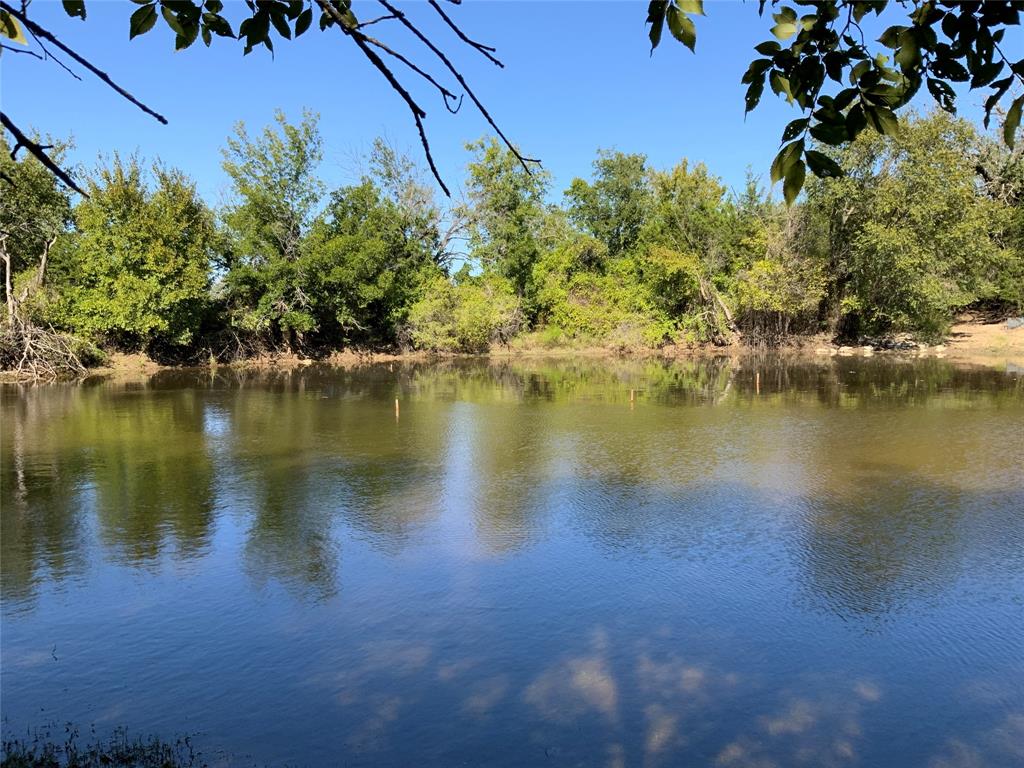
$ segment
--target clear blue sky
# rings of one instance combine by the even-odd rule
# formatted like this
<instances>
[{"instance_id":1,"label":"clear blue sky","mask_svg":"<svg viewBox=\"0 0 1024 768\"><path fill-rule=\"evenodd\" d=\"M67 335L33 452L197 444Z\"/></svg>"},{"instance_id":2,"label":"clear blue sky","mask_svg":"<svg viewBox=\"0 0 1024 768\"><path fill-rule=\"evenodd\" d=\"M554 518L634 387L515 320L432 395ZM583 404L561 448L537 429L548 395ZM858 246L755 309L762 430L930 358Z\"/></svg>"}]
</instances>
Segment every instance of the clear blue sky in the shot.
<instances>
[{"instance_id":1,"label":"clear blue sky","mask_svg":"<svg viewBox=\"0 0 1024 768\"><path fill-rule=\"evenodd\" d=\"M651 58L645 28L646 2L504 2L480 0L448 9L470 37L495 45L507 68L500 70L454 38L425 2L402 6L448 51L506 133L553 174L556 197L575 175L587 175L597 147L645 152L655 166L669 166L684 157L705 163L731 186L741 185L748 165L765 178L783 126L798 113L767 91L759 109L744 119L742 76L755 44L769 37L770 20L757 17L757 2L706 2L707 17L699 20L696 56L668 36ZM17 122L76 139L75 159L91 164L100 152L136 150L182 168L196 178L203 196L216 205L227 189L219 150L238 119L255 129L270 121L276 107L297 119L304 106L319 112L327 149L322 174L330 186L348 182L358 173L355 160L379 134L421 160L416 131L404 104L362 56L337 30L319 31L317 25L296 42L279 42L274 59L263 48L243 58L240 43L217 37L209 50L199 41L187 51L173 52L173 36L162 22L149 34L128 42L128 16L135 7L124 0L88 0L88 21L66 18L57 0L34 0L32 15L171 121L162 127L84 71L79 83L55 65L20 56L2 56L2 106ZM487 125L467 101L458 116L448 114L438 97L409 73L406 77L428 114L426 127L441 171L453 189L461 183L467 158L463 144L487 132ZM403 50L416 52L416 63L431 64L431 55L395 25L372 26L374 33ZM961 111L976 117L981 94L964 94ZM380 15L376 3L356 3L355 10L362 19ZM225 14L236 19L240 10L228 1ZM1019 35L1010 44L1020 53Z\"/></svg>"}]
</instances>

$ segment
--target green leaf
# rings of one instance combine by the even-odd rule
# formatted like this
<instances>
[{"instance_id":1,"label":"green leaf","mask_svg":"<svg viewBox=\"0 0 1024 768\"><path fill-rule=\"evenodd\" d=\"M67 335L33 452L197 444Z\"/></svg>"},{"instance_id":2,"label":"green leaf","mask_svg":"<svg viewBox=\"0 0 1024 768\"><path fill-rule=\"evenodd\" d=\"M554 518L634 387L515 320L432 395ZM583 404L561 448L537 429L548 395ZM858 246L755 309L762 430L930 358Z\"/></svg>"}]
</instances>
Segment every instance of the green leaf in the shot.
<instances>
[{"instance_id":1,"label":"green leaf","mask_svg":"<svg viewBox=\"0 0 1024 768\"><path fill-rule=\"evenodd\" d=\"M1001 61L995 61L986 64L982 64L976 68L972 68L972 78L970 84L972 89L986 86L994 80L1001 72L1005 63Z\"/></svg>"},{"instance_id":2,"label":"green leaf","mask_svg":"<svg viewBox=\"0 0 1024 768\"><path fill-rule=\"evenodd\" d=\"M777 70L773 70L770 74L769 81L773 91L777 95L785 95L789 103L793 103L793 97L789 80L780 74Z\"/></svg>"},{"instance_id":3,"label":"green leaf","mask_svg":"<svg viewBox=\"0 0 1024 768\"><path fill-rule=\"evenodd\" d=\"M987 98L984 106L985 114L983 124L986 129L989 127L991 113L994 108L999 102L1003 96L1013 83L1013 76L1011 75L1002 80L991 83L992 94Z\"/></svg>"},{"instance_id":4,"label":"green leaf","mask_svg":"<svg viewBox=\"0 0 1024 768\"><path fill-rule=\"evenodd\" d=\"M151 4L139 8L130 16L130 31L129 40L133 39L137 36L149 32L155 24L157 19L157 13L155 5Z\"/></svg>"},{"instance_id":5,"label":"green leaf","mask_svg":"<svg viewBox=\"0 0 1024 768\"><path fill-rule=\"evenodd\" d=\"M806 159L811 171L819 178L827 178L840 177L844 175L841 167L831 158L827 155L819 151L813 150L808 150L805 154Z\"/></svg>"},{"instance_id":6,"label":"green leaf","mask_svg":"<svg viewBox=\"0 0 1024 768\"><path fill-rule=\"evenodd\" d=\"M806 172L806 168L804 162L798 158L792 163L787 171L784 182L783 189L784 197L787 205L792 205L801 191L804 183Z\"/></svg>"},{"instance_id":7,"label":"green leaf","mask_svg":"<svg viewBox=\"0 0 1024 768\"><path fill-rule=\"evenodd\" d=\"M207 11L213 14L219 14L223 9L223 3L219 0L206 0L205 5L206 11Z\"/></svg>"},{"instance_id":8,"label":"green leaf","mask_svg":"<svg viewBox=\"0 0 1024 768\"><path fill-rule=\"evenodd\" d=\"M819 123L811 127L809 131L812 137L825 144L832 146L837 146L845 143L848 139L848 134L845 125L834 125Z\"/></svg>"},{"instance_id":9,"label":"green leaf","mask_svg":"<svg viewBox=\"0 0 1024 768\"><path fill-rule=\"evenodd\" d=\"M186 34L176 15L166 6L161 6L161 14L168 25L178 36L185 38Z\"/></svg>"},{"instance_id":10,"label":"green leaf","mask_svg":"<svg viewBox=\"0 0 1024 768\"><path fill-rule=\"evenodd\" d=\"M1003 127L1003 134L1004 140L1007 146L1012 149L1015 144L1016 133L1020 123L1022 114L1022 108L1024 108L1024 94L1015 99L1007 113Z\"/></svg>"},{"instance_id":11,"label":"green leaf","mask_svg":"<svg viewBox=\"0 0 1024 768\"><path fill-rule=\"evenodd\" d=\"M287 23L287 22L283 15L272 13L270 16L271 21L279 34L286 39L291 39L291 30Z\"/></svg>"},{"instance_id":12,"label":"green leaf","mask_svg":"<svg viewBox=\"0 0 1024 768\"><path fill-rule=\"evenodd\" d=\"M899 126L898 121L894 113L886 107L880 106L871 106L865 105L864 110L868 123L879 133L883 135L896 135L899 131Z\"/></svg>"},{"instance_id":13,"label":"green leaf","mask_svg":"<svg viewBox=\"0 0 1024 768\"><path fill-rule=\"evenodd\" d=\"M312 22L312 8L306 8L298 17L295 26L295 37L298 37L308 30Z\"/></svg>"},{"instance_id":14,"label":"green leaf","mask_svg":"<svg viewBox=\"0 0 1024 768\"><path fill-rule=\"evenodd\" d=\"M647 23L651 25L649 32L649 38L651 42L651 49L652 53L659 44L661 38L665 17L668 7L668 0L653 0L649 3L648 12Z\"/></svg>"},{"instance_id":15,"label":"green leaf","mask_svg":"<svg viewBox=\"0 0 1024 768\"><path fill-rule=\"evenodd\" d=\"M696 31L693 21L684 13L680 11L674 5L668 7L667 14L667 20L670 31L675 38L681 42L692 51L695 51Z\"/></svg>"},{"instance_id":16,"label":"green leaf","mask_svg":"<svg viewBox=\"0 0 1024 768\"><path fill-rule=\"evenodd\" d=\"M956 113L955 100L955 93L949 84L943 81L932 78L927 78L927 88L933 97L943 110L952 114Z\"/></svg>"},{"instance_id":17,"label":"green leaf","mask_svg":"<svg viewBox=\"0 0 1024 768\"><path fill-rule=\"evenodd\" d=\"M774 36L780 40L786 40L795 35L797 30L796 24L792 22L781 22L773 26L770 30Z\"/></svg>"},{"instance_id":18,"label":"green leaf","mask_svg":"<svg viewBox=\"0 0 1024 768\"><path fill-rule=\"evenodd\" d=\"M235 36L228 21L221 16L211 13L203 13L203 20L205 24L204 29L204 33L210 31L222 37L234 38Z\"/></svg>"},{"instance_id":19,"label":"green leaf","mask_svg":"<svg viewBox=\"0 0 1024 768\"><path fill-rule=\"evenodd\" d=\"M703 0L677 0L680 10L688 14L705 15L703 4Z\"/></svg>"},{"instance_id":20,"label":"green leaf","mask_svg":"<svg viewBox=\"0 0 1024 768\"><path fill-rule=\"evenodd\" d=\"M897 25L887 28L877 40L886 47L892 49L897 49L900 45L900 36L910 28L908 26Z\"/></svg>"},{"instance_id":21,"label":"green leaf","mask_svg":"<svg viewBox=\"0 0 1024 768\"><path fill-rule=\"evenodd\" d=\"M20 44L24 45L28 44L18 21L5 10L0 9L0 35Z\"/></svg>"},{"instance_id":22,"label":"green leaf","mask_svg":"<svg viewBox=\"0 0 1024 768\"><path fill-rule=\"evenodd\" d=\"M784 178L787 175L792 164L798 161L803 151L804 143L802 139L791 143L784 146L777 155L772 164L771 169L771 180L773 184Z\"/></svg>"},{"instance_id":23,"label":"green leaf","mask_svg":"<svg viewBox=\"0 0 1024 768\"><path fill-rule=\"evenodd\" d=\"M785 127L782 137L783 142L790 141L803 132L807 127L809 120L808 118L801 118L792 121Z\"/></svg>"},{"instance_id":24,"label":"green leaf","mask_svg":"<svg viewBox=\"0 0 1024 768\"><path fill-rule=\"evenodd\" d=\"M86 19L86 15L85 0L62 0L63 7L66 13L70 17L79 17L84 20Z\"/></svg>"},{"instance_id":25,"label":"green leaf","mask_svg":"<svg viewBox=\"0 0 1024 768\"><path fill-rule=\"evenodd\" d=\"M796 34L797 30L797 17L795 11L787 7L783 7L779 13L773 14L773 18L777 23L771 30L775 37L781 40L785 40Z\"/></svg>"}]
</instances>

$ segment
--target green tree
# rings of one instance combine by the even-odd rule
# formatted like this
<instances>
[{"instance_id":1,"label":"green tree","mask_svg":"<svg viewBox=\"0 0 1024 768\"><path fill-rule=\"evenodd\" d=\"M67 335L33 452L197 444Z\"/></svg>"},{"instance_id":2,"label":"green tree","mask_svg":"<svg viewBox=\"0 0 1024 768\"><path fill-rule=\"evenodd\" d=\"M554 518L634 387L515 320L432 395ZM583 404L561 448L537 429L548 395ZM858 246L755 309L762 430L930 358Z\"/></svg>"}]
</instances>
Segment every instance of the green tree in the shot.
<instances>
[{"instance_id":1,"label":"green tree","mask_svg":"<svg viewBox=\"0 0 1024 768\"><path fill-rule=\"evenodd\" d=\"M630 251L636 246L651 199L651 192L647 177L646 159L644 155L600 150L593 164L594 178L592 184L579 178L573 180L565 194L570 219L582 230L606 244L609 256L613 258Z\"/></svg>"},{"instance_id":2,"label":"green tree","mask_svg":"<svg viewBox=\"0 0 1024 768\"><path fill-rule=\"evenodd\" d=\"M213 216L197 194L194 183L181 172L155 164L148 173L135 156L125 161L116 154L110 164L99 168L88 182L88 196L74 208L75 233L63 239L54 258L55 301L47 310L52 319L71 330L133 349L159 344L186 345L194 341L209 303L210 266L218 241Z\"/></svg>"},{"instance_id":3,"label":"green tree","mask_svg":"<svg viewBox=\"0 0 1024 768\"><path fill-rule=\"evenodd\" d=\"M541 233L546 215L545 196L548 190L549 176L546 172L528 172L512 152L504 148L494 139L477 141L466 146L475 155L468 167L467 191L470 205L465 211L469 229L471 250L486 271L493 271L510 281L530 314L535 290L532 281L533 267L542 253Z\"/></svg>"},{"instance_id":4,"label":"green tree","mask_svg":"<svg viewBox=\"0 0 1024 768\"><path fill-rule=\"evenodd\" d=\"M225 290L233 324L238 328L267 335L273 343L284 341L291 348L296 348L305 333L314 329L317 323L309 311L311 298L301 289L301 274L296 270L304 239L315 215L315 209L325 189L316 174L322 155L322 142L317 128L318 116L306 110L299 125L289 124L284 114L277 110L274 125L266 127L258 137L251 138L242 122L237 125L224 150L223 168L231 179L234 199L223 215L233 241L225 281Z\"/></svg>"},{"instance_id":5,"label":"green tree","mask_svg":"<svg viewBox=\"0 0 1024 768\"><path fill-rule=\"evenodd\" d=\"M733 251L736 218L725 188L701 163L692 167L684 160L669 171L656 171L651 174L653 200L642 235L644 246L639 256L642 279L651 286L661 308L673 317L682 317L687 328L697 340L723 343L729 340L734 327L732 314L723 295L729 287L727 281L734 255Z\"/></svg>"},{"instance_id":6,"label":"green tree","mask_svg":"<svg viewBox=\"0 0 1024 768\"><path fill-rule=\"evenodd\" d=\"M410 307L419 297L424 283L442 272L435 260L437 240L423 234L421 227L428 223L419 207L403 208L389 198L368 178L358 185L342 188L332 193L326 212L315 222L296 267L299 289L308 299L308 309L322 341L346 344L390 344L396 341L399 328L404 325Z\"/></svg>"},{"instance_id":7,"label":"green tree","mask_svg":"<svg viewBox=\"0 0 1024 768\"><path fill-rule=\"evenodd\" d=\"M4 264L4 293L7 310L6 317L8 328L14 325L19 307L28 297L32 289L42 286L46 278L49 253L58 236L67 230L71 221L71 203L67 191L59 185L51 172L33 156L25 153L20 160L13 160L6 142L0 139L0 256ZM54 146L51 154L59 160L70 146L63 142ZM32 275L15 278L29 269Z\"/></svg>"},{"instance_id":8,"label":"green tree","mask_svg":"<svg viewBox=\"0 0 1024 768\"><path fill-rule=\"evenodd\" d=\"M998 260L998 211L981 192L976 173L978 138L972 125L938 111L924 118L907 120L898 136L865 133L841 152L837 158L848 170L846 177L819 182L809 190L809 206L824 218L829 231L826 270L833 282L828 313L845 335L914 331L929 339L942 338L956 308L968 305L983 294L985 275Z\"/></svg>"}]
</instances>

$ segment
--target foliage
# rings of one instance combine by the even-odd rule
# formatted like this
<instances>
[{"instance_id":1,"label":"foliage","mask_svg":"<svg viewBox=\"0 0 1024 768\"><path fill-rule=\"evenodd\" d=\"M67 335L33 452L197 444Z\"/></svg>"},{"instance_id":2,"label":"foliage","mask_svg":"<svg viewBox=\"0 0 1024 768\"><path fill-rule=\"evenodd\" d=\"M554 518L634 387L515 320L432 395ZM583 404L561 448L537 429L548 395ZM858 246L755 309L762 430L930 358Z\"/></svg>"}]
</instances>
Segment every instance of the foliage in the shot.
<instances>
[{"instance_id":1,"label":"foliage","mask_svg":"<svg viewBox=\"0 0 1024 768\"><path fill-rule=\"evenodd\" d=\"M1021 308L1024 285L1024 152L979 134L969 123L940 113L911 117L896 137L866 132L840 151L820 144L818 150L849 170L844 176L811 181L805 203L786 207L751 178L735 193L705 167L682 161L667 170L648 168L643 156L599 151L590 180L574 179L562 207L547 203L548 177L526 172L514 154L493 140L473 143L465 204L447 209L437 202L416 165L381 141L374 144L365 177L327 193L317 174L321 143L314 114L293 125L278 113L275 124L252 138L241 125L224 152L234 194L222 211L223 231L183 173L118 157L84 178L90 194L74 207L68 229L67 198L36 158L4 162L4 174L24 183L0 202L0 221L24 268L14 276L10 295L30 296L18 313L19 331L0 339L0 362L9 365L29 348L39 370L79 370L92 341L188 359L245 355L283 346L300 355L321 356L341 346L478 353L511 343L629 350L675 343L780 344L793 334L826 331L851 340L908 331L925 340L939 340L960 308L976 305L997 313ZM45 233L53 247L37 255Z\"/></svg>"},{"instance_id":2,"label":"foliage","mask_svg":"<svg viewBox=\"0 0 1024 768\"><path fill-rule=\"evenodd\" d=\"M0 247L5 258L9 258L12 277L28 268L36 266L46 244L69 227L71 220L71 204L68 194L57 182L56 178L33 156L24 154L20 160L12 160L8 144L0 138ZM70 148L70 143L47 140L47 144L54 144L51 154L59 160Z\"/></svg>"},{"instance_id":3,"label":"foliage","mask_svg":"<svg viewBox=\"0 0 1024 768\"><path fill-rule=\"evenodd\" d=\"M735 212L726 195L725 187L701 164L691 168L685 160L668 171L656 171L651 174L653 200L641 238L645 246L638 257L644 280L649 283L661 308L672 316L688 315L687 334L695 341L727 342L730 335L731 315L722 295L723 281L728 279L734 254Z\"/></svg>"},{"instance_id":4,"label":"foliage","mask_svg":"<svg viewBox=\"0 0 1024 768\"><path fill-rule=\"evenodd\" d=\"M820 303L825 295L826 278L821 261L813 251L802 250L799 246L807 242L803 230L812 224L803 211L768 206L757 222L757 229L744 242L755 259L749 266L738 271L733 285L732 298L736 313L736 325L748 343L779 344L794 330L815 330Z\"/></svg>"},{"instance_id":5,"label":"foliage","mask_svg":"<svg viewBox=\"0 0 1024 768\"><path fill-rule=\"evenodd\" d=\"M649 290L641 281L634 261L630 259L607 259L607 245L592 237L582 234L547 253L534 269L534 282L537 287L538 322L553 329L552 336L567 344L584 343L601 344L622 348L656 347L672 336L673 323L667 313L659 310Z\"/></svg>"},{"instance_id":6,"label":"foliage","mask_svg":"<svg viewBox=\"0 0 1024 768\"><path fill-rule=\"evenodd\" d=\"M56 325L129 348L140 348L158 342L184 346L194 341L209 299L211 257L218 242L212 215L199 197L193 184L183 173L155 164L148 173L134 156L125 161L116 154L110 164L102 167L88 181L89 196L74 208L75 232L60 240L53 258L53 300L43 311Z\"/></svg>"},{"instance_id":7,"label":"foliage","mask_svg":"<svg viewBox=\"0 0 1024 768\"><path fill-rule=\"evenodd\" d=\"M896 138L864 134L838 156L850 172L845 178L824 181L811 190L810 205L826 214L832 231L828 268L842 290L835 298L841 303L840 311L852 319L851 328L869 334L915 329L930 339L940 338L947 328L954 309L971 303L980 296L984 275L998 255L992 203L977 192L975 164L977 137L970 124L938 112L926 118L910 121Z\"/></svg>"},{"instance_id":8,"label":"foliage","mask_svg":"<svg viewBox=\"0 0 1024 768\"><path fill-rule=\"evenodd\" d=\"M274 341L286 340L293 347L304 333L315 329L316 322L310 311L309 298L301 288L301 273L297 267L302 242L315 214L315 208L323 194L324 185L315 174L322 157L322 142L317 128L318 116L306 110L298 126L289 123L280 110L275 115L276 128L267 126L257 138L250 137L244 125L239 122L224 151L223 168L232 181L234 199L222 217L232 238L224 289L234 326L244 330L267 334Z\"/></svg>"},{"instance_id":9,"label":"foliage","mask_svg":"<svg viewBox=\"0 0 1024 768\"><path fill-rule=\"evenodd\" d=\"M903 23L890 25L878 38L881 49L869 46L862 24L870 13L880 18L890 6L889 0L822 0L785 5L773 0L773 39L760 43L743 79L747 113L758 105L766 85L804 113L787 125L782 134L783 145L772 166L772 183L783 180L785 199L791 205L802 188L807 168L820 179L840 176L843 168L827 153L813 147L811 140L836 147L856 139L869 126L881 135L896 136L900 125L896 115L925 86L940 108L953 115L956 111L956 86L968 82L970 89L988 89L985 123L1014 83L1024 84L1024 60L1008 60L1001 46L1008 29L1017 27L1024 4L1017 0L992 0L983 3L923 2L899 3ZM666 24L673 36L694 51L697 34L692 16L705 14L703 0L651 0L647 19L652 49L657 47ZM1024 105L1024 94L1013 99L1004 118L1003 137L1012 148ZM762 16L767 3L761 0L759 10ZM795 5L809 10L801 16Z\"/></svg>"},{"instance_id":10,"label":"foliage","mask_svg":"<svg viewBox=\"0 0 1024 768\"><path fill-rule=\"evenodd\" d=\"M492 344L506 344L523 328L523 317L519 302L509 280L496 276L472 276L463 271L454 281L439 275L424 287L423 297L411 307L406 330L407 338L416 348L438 352L482 353L488 351Z\"/></svg>"},{"instance_id":11,"label":"foliage","mask_svg":"<svg viewBox=\"0 0 1024 768\"><path fill-rule=\"evenodd\" d=\"M347 344L389 344L395 341L411 305L419 296L426 281L441 272L434 260L434 241L416 235L420 222L416 209L404 209L384 196L371 180L365 179L360 185L343 188L333 192L327 210L316 222L296 266L299 288L307 300L312 325L326 341Z\"/></svg>"},{"instance_id":12,"label":"foliage","mask_svg":"<svg viewBox=\"0 0 1024 768\"><path fill-rule=\"evenodd\" d=\"M544 172L530 172L523 168L513 153L492 140L479 140L466 146L475 155L468 167L467 191L470 204L465 213L469 225L470 247L485 270L491 271L509 280L528 312L532 309L534 289L532 281L533 267L542 252L540 234L545 217L544 198L548 188L549 176Z\"/></svg>"},{"instance_id":13,"label":"foliage","mask_svg":"<svg viewBox=\"0 0 1024 768\"><path fill-rule=\"evenodd\" d=\"M600 150L593 164L595 178L592 184L577 177L565 192L569 217L576 226L604 243L611 257L630 252L636 247L650 201L651 196L647 175L645 155Z\"/></svg>"}]
</instances>

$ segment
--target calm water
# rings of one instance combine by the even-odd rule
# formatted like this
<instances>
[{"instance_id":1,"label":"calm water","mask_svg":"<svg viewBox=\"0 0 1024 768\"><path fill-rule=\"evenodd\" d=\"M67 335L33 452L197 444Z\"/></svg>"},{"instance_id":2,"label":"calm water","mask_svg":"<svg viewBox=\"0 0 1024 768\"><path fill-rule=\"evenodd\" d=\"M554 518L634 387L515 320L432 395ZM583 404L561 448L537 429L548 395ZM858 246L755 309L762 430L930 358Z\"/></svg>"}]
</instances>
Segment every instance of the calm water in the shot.
<instances>
[{"instance_id":1,"label":"calm water","mask_svg":"<svg viewBox=\"0 0 1024 768\"><path fill-rule=\"evenodd\" d=\"M875 358L788 365L777 362L459 364L304 370L277 374L161 374L144 385L105 383L2 390L2 706L5 737L51 722L171 736L188 733L213 762L283 765L463 766L1019 766L1024 764L1024 375L954 368L942 361L896 363Z\"/></svg>"}]
</instances>

